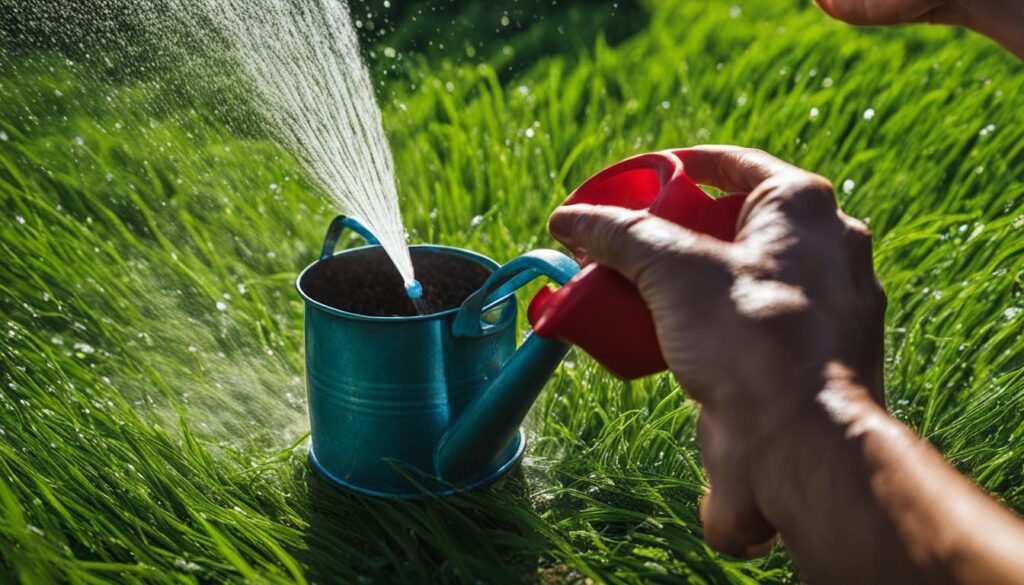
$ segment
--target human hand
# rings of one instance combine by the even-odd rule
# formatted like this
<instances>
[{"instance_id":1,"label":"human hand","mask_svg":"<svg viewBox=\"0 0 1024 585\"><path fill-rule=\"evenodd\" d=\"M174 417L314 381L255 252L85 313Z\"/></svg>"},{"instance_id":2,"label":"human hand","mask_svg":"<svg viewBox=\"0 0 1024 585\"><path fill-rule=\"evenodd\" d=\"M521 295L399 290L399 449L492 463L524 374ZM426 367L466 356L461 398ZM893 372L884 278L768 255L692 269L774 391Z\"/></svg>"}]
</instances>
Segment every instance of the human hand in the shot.
<instances>
[{"instance_id":1,"label":"human hand","mask_svg":"<svg viewBox=\"0 0 1024 585\"><path fill-rule=\"evenodd\" d=\"M894 25L918 22L964 26L989 37L996 41L1020 58L1024 60L1024 3L1017 0L814 0L820 8L834 18L856 25Z\"/></svg>"},{"instance_id":2,"label":"human hand","mask_svg":"<svg viewBox=\"0 0 1024 585\"><path fill-rule=\"evenodd\" d=\"M733 193L749 193L739 218L736 242L728 243L691 231L643 211L612 207L576 205L557 209L549 221L552 234L579 257L610 267L634 282L652 313L665 361L688 394L703 405L697 431L712 489L702 503L706 541L715 549L737 555L771 538L776 530L765 516L754 463L810 409L830 376L842 376L867 389L874 401L883 403L882 369L885 298L872 267L871 236L864 225L839 211L829 181L756 150L723 146L701 146L683 151L684 168L692 180Z\"/></svg>"},{"instance_id":3,"label":"human hand","mask_svg":"<svg viewBox=\"0 0 1024 585\"><path fill-rule=\"evenodd\" d=\"M968 14L963 3L955 0L814 0L819 7L834 18L856 25L892 25L919 22L928 22L948 24L961 24Z\"/></svg>"}]
</instances>

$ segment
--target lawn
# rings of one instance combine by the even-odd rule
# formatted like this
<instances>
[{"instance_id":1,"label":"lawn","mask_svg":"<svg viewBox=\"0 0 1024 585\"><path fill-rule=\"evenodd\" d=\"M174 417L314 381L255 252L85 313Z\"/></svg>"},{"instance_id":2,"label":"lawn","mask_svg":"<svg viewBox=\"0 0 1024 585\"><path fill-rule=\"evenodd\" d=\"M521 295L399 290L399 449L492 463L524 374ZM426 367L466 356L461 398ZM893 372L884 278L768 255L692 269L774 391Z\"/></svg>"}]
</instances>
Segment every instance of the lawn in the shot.
<instances>
[{"instance_id":1,"label":"lawn","mask_svg":"<svg viewBox=\"0 0 1024 585\"><path fill-rule=\"evenodd\" d=\"M292 286L296 273L312 260L334 208L275 143L214 116L213 96L193 101L159 97L166 88L52 52L6 54L0 61L0 337L0 582L420 582L791 582L800 580L782 545L765 558L747 561L717 555L703 545L696 504L706 485L693 432L698 409L666 374L631 383L616 381L576 350L552 378L526 423L530 444L523 466L495 486L459 497L400 503L355 497L323 481L308 467L301 303ZM886 366L889 409L933 442L962 471L1019 512L1024 512L1024 174L1024 69L989 41L948 29L855 30L828 20L805 1L737 0L729 2L666 1L602 10L575 7L534 18L514 12L504 32L501 12L465 8L484 43L429 44L431 15L410 9L387 35L367 35L367 45L394 154L403 214L412 242L463 246L504 261L530 249L555 246L543 227L548 212L587 176L632 153L699 143L754 145L833 179L842 206L874 229L877 268L889 295ZM590 14L618 32L605 38L588 24Z\"/></svg>"}]
</instances>

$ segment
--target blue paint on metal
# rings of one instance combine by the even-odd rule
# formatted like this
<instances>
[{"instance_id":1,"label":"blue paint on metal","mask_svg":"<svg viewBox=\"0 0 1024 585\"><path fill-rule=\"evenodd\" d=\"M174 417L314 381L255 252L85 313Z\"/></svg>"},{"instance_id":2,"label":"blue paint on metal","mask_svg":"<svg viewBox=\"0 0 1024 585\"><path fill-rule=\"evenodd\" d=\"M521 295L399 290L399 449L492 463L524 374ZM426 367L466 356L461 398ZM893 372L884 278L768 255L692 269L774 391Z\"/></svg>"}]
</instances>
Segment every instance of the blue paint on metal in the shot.
<instances>
[{"instance_id":1,"label":"blue paint on metal","mask_svg":"<svg viewBox=\"0 0 1024 585\"><path fill-rule=\"evenodd\" d=\"M519 427L535 398L568 349L566 344L529 335L518 351L515 346L516 290L533 279L545 275L563 284L579 269L573 261L556 251L533 251L500 267L492 259L466 250L441 246L413 246L431 253L455 255L476 262L493 272L484 285L458 308L427 315L388 317L360 315L330 307L311 298L303 289L319 262L309 265L297 278L296 286L305 303L305 332L307 387L312 436L310 459L314 467L340 485L373 496L407 498L448 494L488 484L513 468L525 449L525 439ZM330 224L320 262L365 248L332 253L335 244L345 226L367 236L366 227L342 215Z\"/></svg>"}]
</instances>

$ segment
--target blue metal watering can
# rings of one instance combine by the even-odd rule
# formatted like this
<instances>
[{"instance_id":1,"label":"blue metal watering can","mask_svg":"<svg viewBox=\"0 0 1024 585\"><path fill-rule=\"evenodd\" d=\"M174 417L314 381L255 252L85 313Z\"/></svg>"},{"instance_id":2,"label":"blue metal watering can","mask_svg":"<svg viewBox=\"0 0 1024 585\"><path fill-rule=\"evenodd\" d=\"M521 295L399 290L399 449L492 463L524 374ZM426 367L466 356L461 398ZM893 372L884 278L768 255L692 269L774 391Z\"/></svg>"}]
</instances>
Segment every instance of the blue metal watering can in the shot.
<instances>
[{"instance_id":1,"label":"blue metal watering can","mask_svg":"<svg viewBox=\"0 0 1024 585\"><path fill-rule=\"evenodd\" d=\"M427 254L449 255L449 260L475 263L490 273L482 285L459 306L431 314L412 316L369 316L346 311L322 303L309 294L321 269L332 262L342 267L347 254L363 254L379 245L373 234L352 218L340 215L329 226L319 261L310 265L297 277L296 286L305 303L305 339L308 401L312 435L309 457L313 466L334 482L367 495L407 498L448 494L489 484L512 469L524 454L525 436L519 426L542 388L570 347L565 343L528 334L518 350L515 346L517 309L513 293L522 286L543 275L563 285L580 269L573 260L554 250L536 250L523 255L502 266L487 257L460 248L428 245L410 247L415 258ZM369 246L333 253L338 237L346 226L367 238Z\"/></svg>"}]
</instances>

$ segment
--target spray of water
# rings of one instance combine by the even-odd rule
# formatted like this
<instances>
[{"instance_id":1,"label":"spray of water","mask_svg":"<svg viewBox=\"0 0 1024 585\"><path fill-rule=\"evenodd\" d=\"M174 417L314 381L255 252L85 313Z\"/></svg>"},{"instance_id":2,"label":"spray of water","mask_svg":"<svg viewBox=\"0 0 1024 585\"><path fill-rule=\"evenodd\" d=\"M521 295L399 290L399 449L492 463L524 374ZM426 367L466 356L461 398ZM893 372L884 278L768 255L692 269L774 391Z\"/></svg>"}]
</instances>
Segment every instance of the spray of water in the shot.
<instances>
[{"instance_id":1,"label":"spray of water","mask_svg":"<svg viewBox=\"0 0 1024 585\"><path fill-rule=\"evenodd\" d=\"M336 199L341 209L363 222L376 235L401 274L407 288L413 286L414 276L398 205L393 161L370 78L360 57L358 43L346 3L339 0L171 0L183 13L201 7L216 30L228 43L256 93L255 105L281 140L326 192Z\"/></svg>"}]
</instances>

